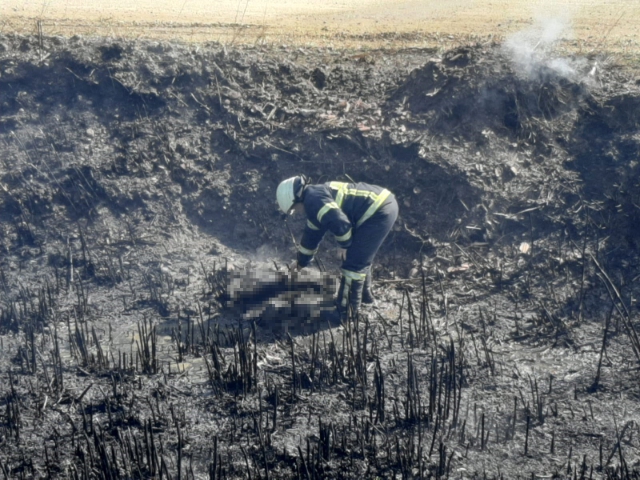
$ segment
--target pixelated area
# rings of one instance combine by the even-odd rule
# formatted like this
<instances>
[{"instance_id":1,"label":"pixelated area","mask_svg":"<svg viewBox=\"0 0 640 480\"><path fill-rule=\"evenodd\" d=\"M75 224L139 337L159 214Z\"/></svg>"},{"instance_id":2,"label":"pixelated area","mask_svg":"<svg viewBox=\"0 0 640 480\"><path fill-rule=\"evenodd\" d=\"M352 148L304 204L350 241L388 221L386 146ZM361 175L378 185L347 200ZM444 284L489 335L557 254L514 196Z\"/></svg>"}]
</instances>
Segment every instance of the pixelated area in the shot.
<instances>
[{"instance_id":1,"label":"pixelated area","mask_svg":"<svg viewBox=\"0 0 640 480\"><path fill-rule=\"evenodd\" d=\"M265 328L303 330L317 326L322 311L334 308L334 298L337 288L337 277L328 273L311 270L295 271L270 270L258 268L249 268L244 270L229 272L227 287L227 307L238 312L245 321L253 321Z\"/></svg>"}]
</instances>

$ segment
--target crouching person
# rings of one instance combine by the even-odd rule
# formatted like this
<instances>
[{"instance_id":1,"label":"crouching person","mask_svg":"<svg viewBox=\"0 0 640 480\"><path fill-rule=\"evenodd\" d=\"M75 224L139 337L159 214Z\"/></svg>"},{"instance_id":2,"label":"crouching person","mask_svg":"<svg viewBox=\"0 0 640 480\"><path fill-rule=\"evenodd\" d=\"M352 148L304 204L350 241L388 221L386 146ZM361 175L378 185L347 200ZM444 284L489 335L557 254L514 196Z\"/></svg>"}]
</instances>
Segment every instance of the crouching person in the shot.
<instances>
[{"instance_id":1,"label":"crouching person","mask_svg":"<svg viewBox=\"0 0 640 480\"><path fill-rule=\"evenodd\" d=\"M336 310L329 315L330 320L344 318L350 310L354 314L358 313L361 303L374 303L371 288L371 266L377 252L393 226L398 216L398 205L394 195L385 188L364 183L329 182L316 185L308 185L305 176L295 176L282 181L278 186L276 194L279 207L284 214L304 211L307 221L298 249L297 266L303 268L309 265L317 251L319 245L326 232L331 232L335 237L339 245L347 251L341 270L342 275L336 303Z\"/></svg>"}]
</instances>

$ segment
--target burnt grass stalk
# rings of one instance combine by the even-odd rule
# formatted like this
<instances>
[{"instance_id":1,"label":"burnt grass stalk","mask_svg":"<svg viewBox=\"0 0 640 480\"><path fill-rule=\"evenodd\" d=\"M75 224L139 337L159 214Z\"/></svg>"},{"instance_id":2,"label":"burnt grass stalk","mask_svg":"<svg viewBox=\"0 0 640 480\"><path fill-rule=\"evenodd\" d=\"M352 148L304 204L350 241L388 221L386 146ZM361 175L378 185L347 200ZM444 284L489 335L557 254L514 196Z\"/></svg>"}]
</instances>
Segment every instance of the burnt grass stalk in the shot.
<instances>
[{"instance_id":1,"label":"burnt grass stalk","mask_svg":"<svg viewBox=\"0 0 640 480\"><path fill-rule=\"evenodd\" d=\"M273 478L286 467L294 478L321 479L334 472L335 464L354 469L354 462L366 462L367 473L384 475L396 472L403 478L449 478L458 446L468 451L490 451L494 444L520 443L522 455L531 456L531 429L544 423L548 411L545 397L553 392L551 377L545 395L536 376L528 376L528 393L514 398L513 412L504 430L485 411L473 406L473 419L462 395L468 383L470 354L475 357L476 364L495 377L496 367L488 340L486 312L478 310L479 332L445 340L429 321L424 276L416 298L407 288L401 291L403 326L398 318L400 343L386 342L367 316L349 316L337 338L334 327L313 334L305 345L289 335L282 343L288 353L288 373L268 377L259 370L256 326L225 328L207 318L199 302L194 315L180 316L171 336L179 363L190 357L203 358L211 391L218 397L257 400L257 409L233 416L232 444L221 445L217 435L212 439L207 470L209 478ZM162 366L158 359L157 327L149 318L137 323L134 351L108 359L96 328L87 317L90 310L84 286L77 284L75 307L62 323L69 333L68 346L83 376L90 371L101 372L109 380L87 404L93 382L74 397L65 389L64 374L70 375L60 354L60 337L56 321L45 322L54 326L49 335L32 328L39 323L24 323L24 343L20 348L20 375L40 375L45 394L29 393L39 398L36 410L41 418L48 411L58 412L70 429L65 435L73 450L73 463L63 471L55 459L66 456L60 432L52 434L53 443L45 445L44 468L49 476L63 475L73 478L110 478L194 478L193 455L184 448L191 441L184 410L161 399L168 394L157 389L147 398L132 373L154 377L180 374L180 370ZM272 435L285 427L291 411L313 392L319 393L343 386L352 412L347 423L337 424L320 416L314 416L315 432L292 449L272 443ZM631 421L616 433L616 443L595 463L585 455L576 463L569 454L562 472L582 479L595 470L613 478L631 478L622 440L633 425ZM25 425L25 400L14 390L5 397L2 427L6 439L19 445ZM390 396L383 361L390 354L395 355L391 362L405 361L402 395ZM19 468L3 459L1 469L6 479L23 471L25 476L33 475L33 465L22 461ZM36 300L20 304L22 312L38 311ZM51 358L47 362L40 352L47 342L51 347ZM547 449L557 451L555 430ZM10 385L20 383L10 371ZM619 466L610 467L613 458L618 458ZM416 314L413 305L417 303L422 314Z\"/></svg>"},{"instance_id":2,"label":"burnt grass stalk","mask_svg":"<svg viewBox=\"0 0 640 480\"><path fill-rule=\"evenodd\" d=\"M71 100L111 98L120 109L116 120L105 118L111 135L103 141L96 122L69 130L57 125L36 135L20 126L29 119L0 112L0 135L7 154L1 174L0 263L0 478L147 479L404 478L594 478L637 479L638 420L633 399L639 357L634 240L620 225L637 220L638 195L632 181L609 182L619 189L596 198L575 186L574 174L560 173L548 156L572 149L580 169L590 169L562 124L549 137L544 129L557 115L539 110L556 97L560 111L572 104L565 97L575 90L586 103L576 135L598 122L605 133L639 117L623 105L638 105L628 91L618 104L603 94L596 100L580 86L550 76L540 88L512 75L495 92L521 88L500 102L510 106L497 125L482 125L482 143L451 123L465 112L453 99L475 97L440 92L449 85L467 86L465 62L489 53L480 46L447 53L441 61L425 63L424 54L406 57L417 69L413 76L368 60L342 66L340 75L356 89L349 93L319 80L327 72L298 63L326 61L310 51L297 51L295 62L274 57L274 67L249 53L221 47L215 51L160 44L131 49L187 59L206 53L207 79L184 94L185 84L202 78L186 64L152 88L139 90L145 75L121 64L131 54L117 41L97 47L80 60L44 53L62 40L47 39L39 22L35 64L19 63L33 81L47 75L46 57L60 80L73 82ZM288 254L290 245L277 240L283 226L263 205L277 179L303 165L316 166L318 175L339 175L362 164L363 179L378 184L384 176L402 203L402 220L381 252L376 279L379 303L337 325L324 325L307 334L274 332L254 319L243 321L229 305L229 275L249 260L225 244L253 247L251 237ZM351 114L376 119L376 104L390 121L420 135L387 132L381 141L361 127L323 127L301 137L315 142L299 144L279 132L299 133L290 121L315 122L315 110L295 106L295 96L324 99L340 120ZM499 153L517 163L511 171L487 156L469 162L480 166L459 176L448 152L488 148L504 134L509 146ZM638 151L631 138L603 140L602 156ZM554 371L564 363L589 364L589 329L595 331L592 367L575 376ZM31 83L23 81L25 94L1 88L2 103L29 102ZM374 97L364 84L384 70L385 97ZM542 186L522 183L529 175L549 180L542 195L526 196ZM434 218L432 239L421 229L423 209ZM292 93L285 101L273 87L276 74ZM202 241L186 226L190 221L208 235ZM240 86L251 76L263 78L253 89ZM474 190L498 182L485 198ZM432 183L414 184L426 168ZM28 57L29 38L16 51ZM455 184L455 195L436 187ZM15 39L0 41L2 54ZM107 164L97 160L109 145ZM316 269L330 271L323 256ZM171 110L171 123L156 112ZM256 228L247 236L240 227L246 224ZM135 180L149 192L131 190ZM506 198L507 184L519 195ZM220 216L207 217L213 205ZM544 365L555 354L554 368Z\"/></svg>"},{"instance_id":3,"label":"burnt grass stalk","mask_svg":"<svg viewBox=\"0 0 640 480\"><path fill-rule=\"evenodd\" d=\"M238 475L258 478L274 476L273 471L288 465L298 478L324 478L331 470L331 462L367 461L370 472L399 472L403 478L450 476L454 451L449 442L452 437L465 446L483 451L491 447L491 426L484 411L479 415L474 436L465 433L466 417L460 425L462 400L467 365L464 337L440 345L427 356L420 373L416 366L416 342L422 343L420 331L427 331L407 309L407 326L404 332L406 371L404 397L389 400L379 344L370 339L373 335L368 319L350 317L338 343L332 330L315 333L307 350L296 348L295 338L288 338L291 362L290 380L269 386L267 398L272 404L272 414L263 414L254 328L225 330L188 319L185 335L177 348L183 356L204 353L212 392L248 398L257 392L260 408L236 428L245 467L239 468L228 451L225 457L220 451L217 437L213 440L212 461L208 466L209 478L228 478ZM75 460L63 473L55 459L65 456L63 439L53 434L53 443L45 446L45 469L48 476L63 475L73 478L89 478L101 471L100 478L195 478L185 446L184 420L175 408L151 406L152 418L145 419L134 413L140 401L131 382L114 370L110 377L111 387L99 402L86 407L83 400L91 384L73 400L82 414L82 422L74 421L69 413L53 405L48 410L58 412L72 428L66 439L71 442ZM351 404L356 411L344 426L317 417L317 433L291 451L273 445L270 432L277 432L286 408L299 403L306 391L347 385ZM60 354L60 338L56 327L51 336L52 360L47 363L40 353L45 337L30 321L25 327L21 374L41 373L46 397L38 403L39 415L44 414L64 393L64 366ZM96 330L85 317L87 306L83 287L78 285L73 322L67 316L68 343L81 368L105 371L116 366L105 358ZM513 421L503 438L513 441L516 430L524 431L522 454L530 455L531 426L544 422L544 401L536 377L529 377L530 397L522 399L520 412L515 398ZM615 478L631 478L622 441L631 423L618 432L614 446L596 466L584 455L578 463L568 458L565 473L582 478L595 469ZM119 371L127 363L136 373L158 374L156 327L148 320L138 323L135 357L118 361ZM2 428L6 438L19 445L25 424L25 403L15 391L5 397ZM6 478L33 475L32 466L22 461L20 470L3 460L2 471ZM476 356L479 363L492 371L487 352ZM33 304L22 302L21 312L43 312ZM375 365L370 379L363 359ZM389 430L386 442L382 442L379 427ZM486 332L479 332L483 347L486 351ZM619 459L618 467L608 467L614 457ZM232 353L226 357L222 352L233 344ZM555 433L548 448L555 450ZM8 381L12 386L17 382L11 373ZM243 438L242 431L248 429L252 436ZM106 419L97 422L96 412ZM196 336L201 343L196 351ZM496 430L493 441L500 439ZM404 301L410 305L406 291Z\"/></svg>"}]
</instances>

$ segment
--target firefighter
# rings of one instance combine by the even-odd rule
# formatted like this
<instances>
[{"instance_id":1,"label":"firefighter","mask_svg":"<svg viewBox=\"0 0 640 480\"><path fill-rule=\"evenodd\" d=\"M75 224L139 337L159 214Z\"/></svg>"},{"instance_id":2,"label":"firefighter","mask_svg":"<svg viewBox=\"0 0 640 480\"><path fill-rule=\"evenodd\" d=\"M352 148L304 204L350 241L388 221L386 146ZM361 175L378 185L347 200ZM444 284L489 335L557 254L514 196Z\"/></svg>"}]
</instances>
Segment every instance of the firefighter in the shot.
<instances>
[{"instance_id":1,"label":"firefighter","mask_svg":"<svg viewBox=\"0 0 640 480\"><path fill-rule=\"evenodd\" d=\"M326 232L333 233L340 247L346 249L346 255L341 267L341 280L336 303L336 311L331 313L330 317L344 318L350 309L353 314L357 314L362 303L372 304L374 300L371 289L371 266L377 252L396 221L398 214L398 205L394 195L385 188L364 183L347 183L334 181L316 185L309 185L305 176L295 176L282 181L277 188L276 196L280 210L287 215L296 211L305 213L308 219L298 248L296 268L303 268L309 265L317 251L320 243Z\"/></svg>"}]
</instances>

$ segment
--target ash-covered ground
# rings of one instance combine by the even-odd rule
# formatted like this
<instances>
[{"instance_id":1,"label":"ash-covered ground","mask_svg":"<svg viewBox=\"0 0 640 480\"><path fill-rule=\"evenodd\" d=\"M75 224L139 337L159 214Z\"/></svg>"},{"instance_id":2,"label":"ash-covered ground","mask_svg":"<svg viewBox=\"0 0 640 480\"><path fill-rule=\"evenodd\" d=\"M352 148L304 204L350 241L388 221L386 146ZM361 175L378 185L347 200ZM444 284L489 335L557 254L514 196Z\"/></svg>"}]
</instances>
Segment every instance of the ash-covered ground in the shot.
<instances>
[{"instance_id":1,"label":"ash-covered ground","mask_svg":"<svg viewBox=\"0 0 640 480\"><path fill-rule=\"evenodd\" d=\"M0 38L0 467L3 478L640 478L640 375L638 234L640 230L640 82L632 72L598 58L556 58L534 48L523 52L512 45L474 45L445 52L423 50L352 52L281 47L239 48L103 39L4 36ZM339 261L333 241L326 238L316 263L303 279L286 271L296 252L290 232L276 211L275 189L279 181L302 172L317 182L349 179L383 185L397 194L401 208L399 220L378 256L374 270L377 304L343 325L321 325L310 306L328 301ZM238 293L252 277L271 284L251 308L238 308ZM289 222L294 235L301 233L302 218Z\"/></svg>"}]
</instances>

